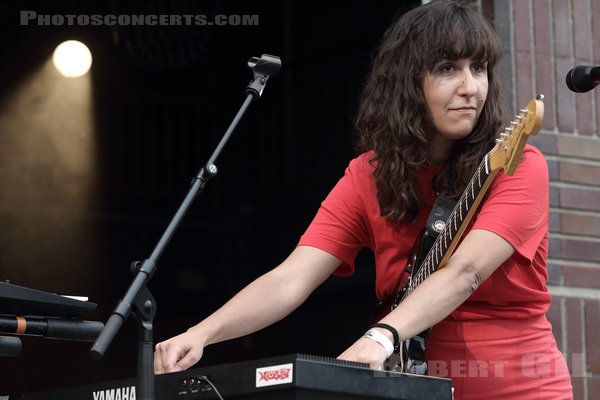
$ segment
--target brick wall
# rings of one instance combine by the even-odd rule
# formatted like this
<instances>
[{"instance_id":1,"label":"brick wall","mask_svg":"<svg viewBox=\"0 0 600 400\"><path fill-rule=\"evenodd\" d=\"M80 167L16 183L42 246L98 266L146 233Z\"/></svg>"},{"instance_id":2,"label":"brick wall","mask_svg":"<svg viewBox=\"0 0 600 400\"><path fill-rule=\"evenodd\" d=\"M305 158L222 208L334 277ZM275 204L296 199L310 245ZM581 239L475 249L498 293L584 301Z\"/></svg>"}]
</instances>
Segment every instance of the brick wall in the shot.
<instances>
[{"instance_id":1,"label":"brick wall","mask_svg":"<svg viewBox=\"0 0 600 400\"><path fill-rule=\"evenodd\" d=\"M600 89L578 94L571 92L565 84L565 76L570 69L577 65L600 65L600 0L495 0L492 4L496 28L505 45L505 54L501 67L511 109L516 111L539 93L545 94L545 118L540 134L529 140L546 154L550 173L550 202L549 289L553 295L553 304L548 314L558 343L565 356L571 372L575 399L595 400L600 392L600 108ZM491 2L482 0L483 5Z\"/></svg>"}]
</instances>

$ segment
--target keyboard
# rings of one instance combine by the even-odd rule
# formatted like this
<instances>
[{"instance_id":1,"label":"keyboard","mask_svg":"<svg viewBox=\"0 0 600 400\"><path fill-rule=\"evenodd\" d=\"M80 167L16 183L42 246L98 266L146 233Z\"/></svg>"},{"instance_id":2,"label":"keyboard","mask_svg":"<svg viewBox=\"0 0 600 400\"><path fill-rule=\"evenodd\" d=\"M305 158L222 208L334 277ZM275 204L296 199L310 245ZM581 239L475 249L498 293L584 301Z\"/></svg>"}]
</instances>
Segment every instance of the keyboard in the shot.
<instances>
[{"instance_id":1,"label":"keyboard","mask_svg":"<svg viewBox=\"0 0 600 400\"><path fill-rule=\"evenodd\" d=\"M301 354L292 354L283 356L198 368L174 373L157 375L155 381L155 400L231 399L260 400L288 400L292 399L331 400L350 399L354 400L381 399L412 400L422 399L433 400L452 400L452 380L440 378L387 371L370 370L366 364L344 361L326 357ZM136 400L136 379L123 379L109 382L10 396L10 400Z\"/></svg>"}]
</instances>

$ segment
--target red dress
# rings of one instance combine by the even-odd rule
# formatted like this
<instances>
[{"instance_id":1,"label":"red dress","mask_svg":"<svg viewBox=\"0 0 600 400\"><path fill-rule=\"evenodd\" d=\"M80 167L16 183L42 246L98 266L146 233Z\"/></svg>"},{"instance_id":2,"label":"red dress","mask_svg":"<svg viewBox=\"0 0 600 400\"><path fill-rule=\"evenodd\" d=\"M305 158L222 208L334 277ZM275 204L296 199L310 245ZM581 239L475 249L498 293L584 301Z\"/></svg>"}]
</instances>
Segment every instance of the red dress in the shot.
<instances>
[{"instance_id":1,"label":"red dress","mask_svg":"<svg viewBox=\"0 0 600 400\"><path fill-rule=\"evenodd\" d=\"M489 230L501 236L515 248L515 253L503 264L454 312L431 329L426 348L430 375L452 378L455 389L455 399L573 399L570 379L564 358L557 348L546 314L552 299L546 288L547 271L546 267L549 205L547 165L542 154L534 147L527 145L521 163L512 177L506 176L500 171L490 186L485 202L470 224L472 228ZM371 155L366 153L351 161L344 175L327 197L299 243L319 248L343 260L335 274L344 276L353 274L356 255L365 246L373 251L376 263L376 293L379 299L389 299L395 292L414 241L425 224L435 198L431 185L432 178L440 171L440 166L425 167L420 173L421 209L416 221L410 224L394 224L380 216L372 174L373 168L368 161Z\"/></svg>"}]
</instances>

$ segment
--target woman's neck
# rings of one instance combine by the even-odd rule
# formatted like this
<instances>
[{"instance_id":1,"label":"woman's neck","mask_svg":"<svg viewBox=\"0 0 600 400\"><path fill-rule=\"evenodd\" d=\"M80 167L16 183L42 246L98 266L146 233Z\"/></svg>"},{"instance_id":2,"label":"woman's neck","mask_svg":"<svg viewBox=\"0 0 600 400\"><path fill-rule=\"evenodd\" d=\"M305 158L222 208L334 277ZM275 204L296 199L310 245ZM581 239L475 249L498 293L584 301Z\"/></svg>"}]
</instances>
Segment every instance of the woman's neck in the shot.
<instances>
[{"instance_id":1,"label":"woman's neck","mask_svg":"<svg viewBox=\"0 0 600 400\"><path fill-rule=\"evenodd\" d=\"M438 134L434 136L434 137L429 144L429 161L431 165L443 164L447 159L451 152L456 142L455 140L449 139Z\"/></svg>"}]
</instances>

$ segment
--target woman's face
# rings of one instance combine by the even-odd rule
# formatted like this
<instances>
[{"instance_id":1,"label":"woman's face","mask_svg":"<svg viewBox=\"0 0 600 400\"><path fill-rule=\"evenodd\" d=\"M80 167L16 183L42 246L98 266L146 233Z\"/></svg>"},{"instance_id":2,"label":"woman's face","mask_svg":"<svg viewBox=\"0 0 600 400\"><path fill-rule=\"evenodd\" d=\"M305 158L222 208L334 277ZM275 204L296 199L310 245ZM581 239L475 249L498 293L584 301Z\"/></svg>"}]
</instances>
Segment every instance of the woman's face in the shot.
<instances>
[{"instance_id":1,"label":"woman's face","mask_svg":"<svg viewBox=\"0 0 600 400\"><path fill-rule=\"evenodd\" d=\"M488 92L488 84L487 63L467 58L463 58L456 60L441 60L434 67L432 71L426 71L423 80L423 91L428 110L430 121L435 130L432 145L447 154L455 141L467 136L475 126L483 108Z\"/></svg>"}]
</instances>

